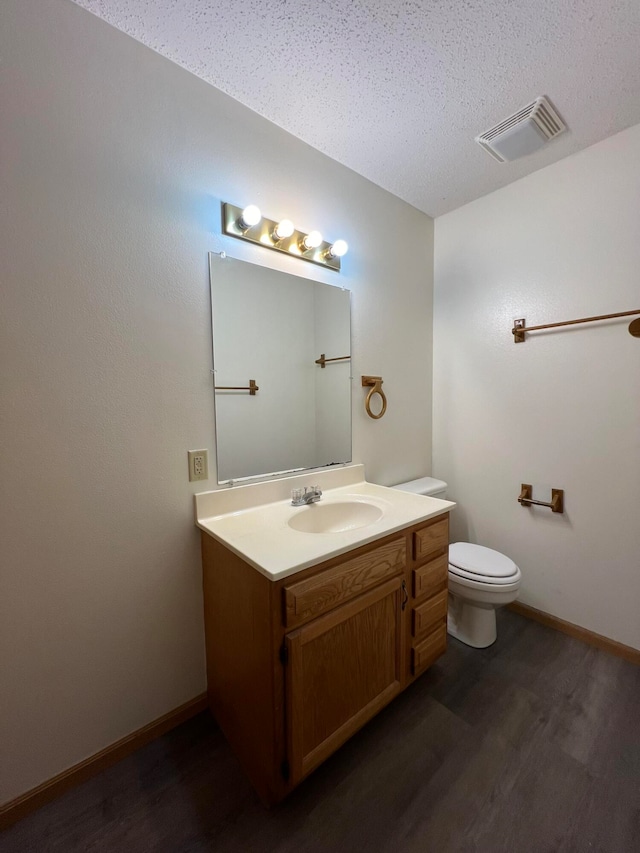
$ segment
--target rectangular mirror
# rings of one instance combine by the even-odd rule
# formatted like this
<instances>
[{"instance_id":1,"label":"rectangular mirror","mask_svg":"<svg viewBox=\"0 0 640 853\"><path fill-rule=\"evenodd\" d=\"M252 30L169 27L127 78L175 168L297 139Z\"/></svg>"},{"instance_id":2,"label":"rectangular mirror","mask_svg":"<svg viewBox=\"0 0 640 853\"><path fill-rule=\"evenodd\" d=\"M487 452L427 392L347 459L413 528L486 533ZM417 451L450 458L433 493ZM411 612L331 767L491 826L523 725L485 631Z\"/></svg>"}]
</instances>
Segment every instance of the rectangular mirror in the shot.
<instances>
[{"instance_id":1,"label":"rectangular mirror","mask_svg":"<svg viewBox=\"0 0 640 853\"><path fill-rule=\"evenodd\" d=\"M342 463L351 461L350 291L235 259L210 253L210 285L211 289L217 464L218 482ZM258 387L251 394L250 380ZM324 354L324 367L318 362Z\"/></svg>"}]
</instances>

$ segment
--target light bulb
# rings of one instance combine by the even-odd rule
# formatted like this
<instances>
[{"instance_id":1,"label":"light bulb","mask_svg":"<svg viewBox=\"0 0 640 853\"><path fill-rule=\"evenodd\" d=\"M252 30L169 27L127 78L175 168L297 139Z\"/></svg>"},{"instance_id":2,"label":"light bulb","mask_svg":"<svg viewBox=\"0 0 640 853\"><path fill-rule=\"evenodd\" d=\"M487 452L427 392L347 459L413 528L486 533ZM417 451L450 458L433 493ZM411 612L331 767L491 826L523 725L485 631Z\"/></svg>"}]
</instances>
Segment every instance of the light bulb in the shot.
<instances>
[{"instance_id":1,"label":"light bulb","mask_svg":"<svg viewBox=\"0 0 640 853\"><path fill-rule=\"evenodd\" d=\"M274 238L278 241L292 236L295 230L293 221L287 219L282 219L276 226L273 233Z\"/></svg>"},{"instance_id":2,"label":"light bulb","mask_svg":"<svg viewBox=\"0 0 640 853\"><path fill-rule=\"evenodd\" d=\"M348 244L344 239L339 239L334 242L330 247L328 251L329 257L335 257L339 258L343 256L347 253L348 249Z\"/></svg>"},{"instance_id":3,"label":"light bulb","mask_svg":"<svg viewBox=\"0 0 640 853\"><path fill-rule=\"evenodd\" d=\"M243 209L238 221L241 228L246 229L255 226L260 222L262 215L260 210L257 205L251 204Z\"/></svg>"},{"instance_id":4,"label":"light bulb","mask_svg":"<svg viewBox=\"0 0 640 853\"><path fill-rule=\"evenodd\" d=\"M303 239L303 246L305 250L309 250L314 249L319 247L323 241L322 234L318 231L313 231L306 235Z\"/></svg>"}]
</instances>

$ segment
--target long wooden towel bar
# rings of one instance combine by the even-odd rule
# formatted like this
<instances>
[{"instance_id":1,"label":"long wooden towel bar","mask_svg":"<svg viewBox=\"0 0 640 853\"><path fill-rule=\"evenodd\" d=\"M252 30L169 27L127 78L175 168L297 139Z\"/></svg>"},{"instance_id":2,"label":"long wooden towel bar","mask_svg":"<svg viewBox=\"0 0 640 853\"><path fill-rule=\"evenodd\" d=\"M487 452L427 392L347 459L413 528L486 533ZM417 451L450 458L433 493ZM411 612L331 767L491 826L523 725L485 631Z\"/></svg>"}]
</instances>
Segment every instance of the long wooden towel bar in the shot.
<instances>
[{"instance_id":1,"label":"long wooden towel bar","mask_svg":"<svg viewBox=\"0 0 640 853\"><path fill-rule=\"evenodd\" d=\"M330 362L336 362L340 361L349 360L350 356L346 356L330 358L326 358L324 353L322 353L319 359L315 359L315 363L320 365L324 369L326 364Z\"/></svg>"},{"instance_id":2,"label":"long wooden towel bar","mask_svg":"<svg viewBox=\"0 0 640 853\"><path fill-rule=\"evenodd\" d=\"M514 343L525 342L525 333L541 330L605 320L612 319L640 314L640 309L630 311L594 316L574 320L543 324L527 327L525 318L515 319L513 328L511 330L514 337ZM637 321L633 321L629 327L629 333L636 337L640 336L640 328Z\"/></svg>"}]
</instances>

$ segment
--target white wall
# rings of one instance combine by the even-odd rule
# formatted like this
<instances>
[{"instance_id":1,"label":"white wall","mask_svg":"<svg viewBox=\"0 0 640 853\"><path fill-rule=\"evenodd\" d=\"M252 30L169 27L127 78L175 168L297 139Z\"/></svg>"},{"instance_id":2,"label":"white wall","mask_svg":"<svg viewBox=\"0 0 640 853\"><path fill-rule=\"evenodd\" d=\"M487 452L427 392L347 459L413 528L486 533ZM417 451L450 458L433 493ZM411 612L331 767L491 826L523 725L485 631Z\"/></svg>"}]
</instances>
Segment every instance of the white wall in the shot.
<instances>
[{"instance_id":1,"label":"white wall","mask_svg":"<svg viewBox=\"0 0 640 853\"><path fill-rule=\"evenodd\" d=\"M628 320L530 334L524 344L514 345L510 331L513 319L523 316L530 325L640 308L640 126L635 127L436 220L434 327L434 475L450 483L450 496L461 504L453 514L453 535L505 551L523 570L521 601L636 648L640 646L640 341L627 334ZM535 484L540 499L549 501L551 486L565 489L566 512L556 516L546 509L524 510L517 502L521 482Z\"/></svg>"},{"instance_id":2,"label":"white wall","mask_svg":"<svg viewBox=\"0 0 640 853\"><path fill-rule=\"evenodd\" d=\"M354 460L364 462L370 478L386 484L430 472L432 221L66 0L6 0L0 5L1 110L0 315L0 481L2 485L0 601L0 802L6 801L200 693L205 687L199 540L193 523L192 492L187 479L187 449L214 447L207 253L212 250L265 263L265 251L219 235L219 201L257 202L266 214L347 239L351 247L339 281L353 293ZM361 373L382 374L390 404L381 422L365 417ZM269 253L271 265L300 273L300 262ZM335 283L335 273L308 265L307 275Z\"/></svg>"}]
</instances>

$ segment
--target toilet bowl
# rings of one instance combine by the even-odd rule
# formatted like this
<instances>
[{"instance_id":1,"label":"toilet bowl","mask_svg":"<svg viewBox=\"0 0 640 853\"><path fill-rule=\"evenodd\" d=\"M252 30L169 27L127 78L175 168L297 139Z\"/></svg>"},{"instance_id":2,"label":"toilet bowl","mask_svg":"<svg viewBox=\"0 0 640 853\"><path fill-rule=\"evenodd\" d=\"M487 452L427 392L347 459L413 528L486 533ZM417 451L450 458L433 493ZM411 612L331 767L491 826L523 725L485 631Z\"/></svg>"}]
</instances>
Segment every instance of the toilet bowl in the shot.
<instances>
[{"instance_id":1,"label":"toilet bowl","mask_svg":"<svg viewBox=\"0 0 640 853\"><path fill-rule=\"evenodd\" d=\"M450 544L449 551L448 582L449 600L447 623L448 633L464 643L475 648L484 648L494 643L497 637L496 618L496 609L516 600L521 583L521 571L512 560L502 553L483 546L464 542ZM427 477L393 486L400 490L432 497L445 498L447 485L444 481Z\"/></svg>"},{"instance_id":2,"label":"toilet bowl","mask_svg":"<svg viewBox=\"0 0 640 853\"><path fill-rule=\"evenodd\" d=\"M501 553L483 546L459 542L449 546L449 569L448 573L449 605L447 624L447 631L462 642L476 648L484 648L496 641L497 634L495 609L516 600L521 582L521 570L507 557Z\"/></svg>"}]
</instances>

